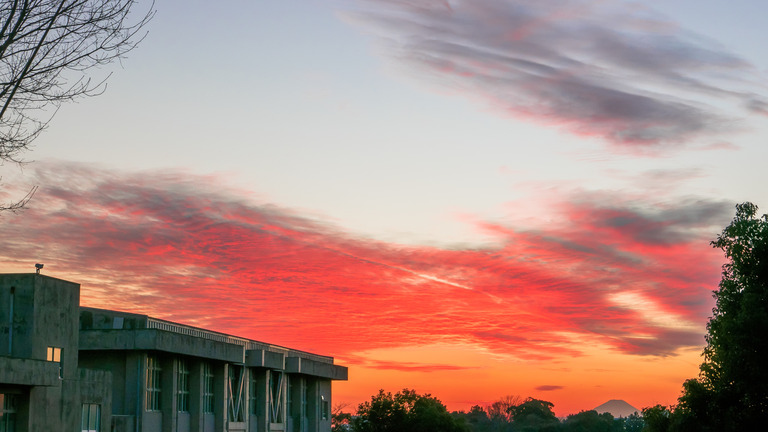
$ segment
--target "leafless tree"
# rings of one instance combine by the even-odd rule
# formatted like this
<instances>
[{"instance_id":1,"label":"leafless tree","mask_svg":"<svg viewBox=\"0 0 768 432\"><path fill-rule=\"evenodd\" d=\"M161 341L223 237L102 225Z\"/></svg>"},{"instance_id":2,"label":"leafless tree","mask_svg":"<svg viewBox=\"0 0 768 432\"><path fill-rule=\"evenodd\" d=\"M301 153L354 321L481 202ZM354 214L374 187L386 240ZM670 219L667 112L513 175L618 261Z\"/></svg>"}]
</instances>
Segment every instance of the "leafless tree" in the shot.
<instances>
[{"instance_id":1,"label":"leafless tree","mask_svg":"<svg viewBox=\"0 0 768 432\"><path fill-rule=\"evenodd\" d=\"M520 405L524 400L521 396L509 394L502 397L495 401L491 404L486 406L485 410L489 418L494 419L500 419L508 423L512 421L512 418L510 408Z\"/></svg>"},{"instance_id":2,"label":"leafless tree","mask_svg":"<svg viewBox=\"0 0 768 432\"><path fill-rule=\"evenodd\" d=\"M43 130L61 104L85 96L97 95L104 91L106 79L93 80L89 75L89 70L121 58L143 39L142 30L154 14L154 3L143 13L134 12L136 0L0 0L0 164L7 162L22 163L20 156ZM31 197L32 192L16 203L0 205L0 210L21 208Z\"/></svg>"}]
</instances>

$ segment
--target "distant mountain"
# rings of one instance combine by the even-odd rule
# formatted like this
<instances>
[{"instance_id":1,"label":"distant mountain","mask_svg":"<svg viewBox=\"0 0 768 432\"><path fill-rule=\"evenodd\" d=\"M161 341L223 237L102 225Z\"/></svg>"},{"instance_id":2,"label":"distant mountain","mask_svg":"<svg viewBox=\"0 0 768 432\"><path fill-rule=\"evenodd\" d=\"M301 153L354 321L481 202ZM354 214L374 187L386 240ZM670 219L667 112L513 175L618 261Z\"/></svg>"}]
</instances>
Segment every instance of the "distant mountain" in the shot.
<instances>
[{"instance_id":1,"label":"distant mountain","mask_svg":"<svg viewBox=\"0 0 768 432\"><path fill-rule=\"evenodd\" d=\"M614 418L623 417L627 417L632 414L636 412L640 413L640 410L632 406L624 400L617 400L613 399L615 400L610 400L593 409L601 414L607 412L611 414Z\"/></svg>"}]
</instances>

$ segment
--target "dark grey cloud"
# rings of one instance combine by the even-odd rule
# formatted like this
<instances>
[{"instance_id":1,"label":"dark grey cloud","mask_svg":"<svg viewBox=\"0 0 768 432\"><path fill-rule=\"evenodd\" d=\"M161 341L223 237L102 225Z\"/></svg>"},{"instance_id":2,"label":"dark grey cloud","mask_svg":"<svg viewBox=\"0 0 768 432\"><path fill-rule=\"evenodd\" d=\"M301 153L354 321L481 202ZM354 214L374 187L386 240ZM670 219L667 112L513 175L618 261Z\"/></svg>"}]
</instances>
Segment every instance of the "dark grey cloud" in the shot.
<instances>
[{"instance_id":1,"label":"dark grey cloud","mask_svg":"<svg viewBox=\"0 0 768 432\"><path fill-rule=\"evenodd\" d=\"M692 200L682 200L671 205L664 206L637 208L623 204L613 206L610 199L599 202L594 201L598 197L591 197L589 204L590 212L583 214L584 222L596 229L604 228L620 232L622 237L630 238L634 241L643 244L672 244L685 241L701 236L702 230L711 230L715 227L724 226L733 214L733 203L726 201ZM713 239L716 232L711 232Z\"/></svg>"},{"instance_id":2,"label":"dark grey cloud","mask_svg":"<svg viewBox=\"0 0 768 432\"><path fill-rule=\"evenodd\" d=\"M493 0L462 0L425 2L356 0L345 3L352 20L378 33L391 56L420 71L418 77L462 90L472 97L479 96L509 115L561 128L579 135L600 137L617 145L666 148L737 130L739 122L749 112L766 112L766 98L756 93L756 71L749 63L710 40L685 31L646 8L616 2ZM733 110L723 111L722 103L731 101Z\"/></svg>"},{"instance_id":3,"label":"dark grey cloud","mask_svg":"<svg viewBox=\"0 0 768 432\"><path fill-rule=\"evenodd\" d=\"M555 385L542 385L537 387L536 386L535 390L540 391L551 391L560 390L564 388L563 386Z\"/></svg>"}]
</instances>

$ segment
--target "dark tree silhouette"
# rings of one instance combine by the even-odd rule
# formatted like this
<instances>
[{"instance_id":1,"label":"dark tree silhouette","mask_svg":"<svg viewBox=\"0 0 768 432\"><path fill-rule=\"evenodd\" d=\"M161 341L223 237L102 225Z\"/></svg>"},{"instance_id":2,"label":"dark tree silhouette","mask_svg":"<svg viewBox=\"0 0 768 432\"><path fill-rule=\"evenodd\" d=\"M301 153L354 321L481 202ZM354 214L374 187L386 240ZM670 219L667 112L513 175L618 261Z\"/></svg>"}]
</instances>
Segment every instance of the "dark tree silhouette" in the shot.
<instances>
[{"instance_id":1,"label":"dark tree silhouette","mask_svg":"<svg viewBox=\"0 0 768 432\"><path fill-rule=\"evenodd\" d=\"M665 432L669 431L672 420L672 410L665 406L661 405L654 405L656 406L643 408L642 411L643 420L645 425L642 431L645 432Z\"/></svg>"},{"instance_id":2,"label":"dark tree silhouette","mask_svg":"<svg viewBox=\"0 0 768 432\"><path fill-rule=\"evenodd\" d=\"M428 394L420 395L413 390L405 389L393 395L380 389L378 394L373 396L370 402L365 402L359 405L357 415L351 420L354 432L465 432L469 430L462 420L455 419L440 401Z\"/></svg>"},{"instance_id":3,"label":"dark tree silhouette","mask_svg":"<svg viewBox=\"0 0 768 432\"><path fill-rule=\"evenodd\" d=\"M716 248L722 249L727 259L722 271L722 277L718 290L714 292L716 306L708 325L707 343L699 379L687 381L684 385L684 392L679 401L678 410L682 417L680 430L744 431L751 430L763 430L768 419L768 369L765 365L768 358L768 216L757 217L757 206L750 203L736 205L736 216L712 244Z\"/></svg>"},{"instance_id":4,"label":"dark tree silhouette","mask_svg":"<svg viewBox=\"0 0 768 432\"><path fill-rule=\"evenodd\" d=\"M598 414L594 409L589 411L583 411L577 414L570 415L563 421L561 430L565 432L624 432L624 420L618 421L609 413Z\"/></svg>"},{"instance_id":5,"label":"dark tree silhouette","mask_svg":"<svg viewBox=\"0 0 768 432\"><path fill-rule=\"evenodd\" d=\"M509 409L512 417L513 430L527 432L543 432L556 431L560 425L559 421L552 410L554 406L551 402L535 399L529 397L522 403Z\"/></svg>"},{"instance_id":6,"label":"dark tree silhouette","mask_svg":"<svg viewBox=\"0 0 768 432\"><path fill-rule=\"evenodd\" d=\"M94 81L88 75L89 70L97 66L104 65L122 57L136 46L142 37L139 33L153 15L153 5L145 14L133 15L134 0L0 0L0 162L22 162L20 156L45 127L61 103L82 97L99 94L104 90L106 78ZM30 199L35 190L18 202L1 205L0 209L18 209Z\"/></svg>"}]
</instances>

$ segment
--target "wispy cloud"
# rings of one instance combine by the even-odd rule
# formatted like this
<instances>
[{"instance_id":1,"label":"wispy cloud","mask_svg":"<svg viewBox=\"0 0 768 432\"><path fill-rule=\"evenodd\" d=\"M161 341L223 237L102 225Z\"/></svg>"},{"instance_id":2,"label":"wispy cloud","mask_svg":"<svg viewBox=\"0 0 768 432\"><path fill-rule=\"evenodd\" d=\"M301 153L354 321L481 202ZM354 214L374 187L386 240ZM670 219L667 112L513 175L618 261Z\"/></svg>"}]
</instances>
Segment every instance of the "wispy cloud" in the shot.
<instances>
[{"instance_id":1,"label":"wispy cloud","mask_svg":"<svg viewBox=\"0 0 768 432\"><path fill-rule=\"evenodd\" d=\"M378 35L387 52L424 80L439 83L474 98L478 97L510 116L561 128L577 135L595 136L626 148L662 149L698 140L708 141L711 137L742 128L741 120L748 114L766 112L767 103L758 73L751 64L713 41L686 31L647 7L623 2L491 0L412 1L394 0L347 0L342 8L349 19ZM723 103L730 103L730 108L723 110Z\"/></svg>"},{"instance_id":2,"label":"wispy cloud","mask_svg":"<svg viewBox=\"0 0 768 432\"><path fill-rule=\"evenodd\" d=\"M542 391L553 391L560 390L564 388L563 386L555 385L543 385L535 388L535 390Z\"/></svg>"},{"instance_id":3,"label":"wispy cloud","mask_svg":"<svg viewBox=\"0 0 768 432\"><path fill-rule=\"evenodd\" d=\"M0 261L15 267L44 261L47 274L83 283L82 302L92 306L125 309L309 350L346 354L379 348L447 343L472 344L519 358L542 359L562 354L579 355L588 340L630 354L669 355L681 347L700 346L711 305L710 291L716 286L721 258L707 243L730 216L729 203L683 199L674 205L622 201L614 195L584 193L555 209L548 219L560 221L543 228L521 230L501 223L483 223L479 226L497 239L496 246L449 248L398 245L355 236L339 228L272 205L255 203L211 178L156 172L129 174L74 165L35 164L33 170L40 188L28 210L17 215L5 214L0 220Z\"/></svg>"},{"instance_id":4,"label":"wispy cloud","mask_svg":"<svg viewBox=\"0 0 768 432\"><path fill-rule=\"evenodd\" d=\"M370 369L385 370L389 370L403 372L414 372L427 373L445 371L452 371L478 369L474 366L463 366L440 363L427 363L404 361L389 361L375 360L356 355L348 355L344 356L345 364L365 367Z\"/></svg>"}]
</instances>

